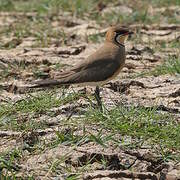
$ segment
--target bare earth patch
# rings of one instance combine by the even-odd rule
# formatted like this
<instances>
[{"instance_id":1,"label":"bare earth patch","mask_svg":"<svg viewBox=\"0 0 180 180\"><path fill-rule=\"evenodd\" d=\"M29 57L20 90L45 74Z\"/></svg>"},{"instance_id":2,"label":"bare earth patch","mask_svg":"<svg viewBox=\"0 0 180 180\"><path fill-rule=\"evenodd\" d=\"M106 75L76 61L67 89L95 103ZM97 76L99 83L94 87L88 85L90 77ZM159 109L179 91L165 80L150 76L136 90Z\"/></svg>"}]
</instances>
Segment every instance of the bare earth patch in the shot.
<instances>
[{"instance_id":1,"label":"bare earth patch","mask_svg":"<svg viewBox=\"0 0 180 180\"><path fill-rule=\"evenodd\" d=\"M180 179L180 68L180 26L178 22L180 21L179 7L172 4L168 7L165 5L154 9L153 4L147 8L147 14L134 14L138 11L132 5L117 3L105 3L99 2L94 8L94 12L99 12L102 19L94 18L91 10L77 13L77 16L72 16L72 12L66 7L66 13L59 12L55 14L43 15L33 12L4 11L0 13L0 138L0 177L43 179L97 179ZM117 10L126 15L128 27L134 30L135 34L126 43L126 64L122 71L116 79L100 88L104 106L103 113L97 109L92 87L86 87L86 91L81 87L74 86L51 89L41 89L33 90L26 87L33 80L57 77L59 71L63 71L83 60L98 48L104 40L104 35L108 26L122 21L121 14L117 15ZM173 12L174 20L170 19ZM148 19L149 15L156 18Z\"/></svg>"}]
</instances>

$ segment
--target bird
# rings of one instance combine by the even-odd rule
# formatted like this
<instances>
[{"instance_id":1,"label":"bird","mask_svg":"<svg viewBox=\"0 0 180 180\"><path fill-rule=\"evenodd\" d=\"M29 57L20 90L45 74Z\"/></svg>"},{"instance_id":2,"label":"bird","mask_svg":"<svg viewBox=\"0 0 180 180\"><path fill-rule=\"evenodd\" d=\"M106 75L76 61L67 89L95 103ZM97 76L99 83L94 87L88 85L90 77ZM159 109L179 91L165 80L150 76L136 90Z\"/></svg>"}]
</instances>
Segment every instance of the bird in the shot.
<instances>
[{"instance_id":1,"label":"bird","mask_svg":"<svg viewBox=\"0 0 180 180\"><path fill-rule=\"evenodd\" d=\"M84 60L80 62L75 66L70 69L65 71L58 74L58 78L54 78L42 80L38 80L32 83L31 88L38 88L55 86L64 85L68 85L77 84L83 86L87 86L87 85L96 87L95 92L95 97L99 106L103 105L102 104L100 96L100 92L99 87L107 83L117 76L120 72L125 64L125 42L129 34L134 33L127 28L119 26L111 26L107 31L105 37L105 41L103 45L92 54Z\"/></svg>"}]
</instances>

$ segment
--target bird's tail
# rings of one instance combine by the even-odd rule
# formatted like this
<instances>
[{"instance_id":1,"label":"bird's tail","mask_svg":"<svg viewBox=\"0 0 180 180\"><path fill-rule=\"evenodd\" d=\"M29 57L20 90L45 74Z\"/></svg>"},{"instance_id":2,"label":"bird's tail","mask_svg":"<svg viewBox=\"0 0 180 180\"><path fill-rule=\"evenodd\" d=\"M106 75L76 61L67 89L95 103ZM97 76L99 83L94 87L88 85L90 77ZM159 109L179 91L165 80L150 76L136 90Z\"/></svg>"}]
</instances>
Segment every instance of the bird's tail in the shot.
<instances>
[{"instance_id":1,"label":"bird's tail","mask_svg":"<svg viewBox=\"0 0 180 180\"><path fill-rule=\"evenodd\" d=\"M47 80L42 80L31 82L31 85L28 87L33 88L37 88L50 87L62 85L67 85L61 81L56 80L52 79L45 79Z\"/></svg>"}]
</instances>

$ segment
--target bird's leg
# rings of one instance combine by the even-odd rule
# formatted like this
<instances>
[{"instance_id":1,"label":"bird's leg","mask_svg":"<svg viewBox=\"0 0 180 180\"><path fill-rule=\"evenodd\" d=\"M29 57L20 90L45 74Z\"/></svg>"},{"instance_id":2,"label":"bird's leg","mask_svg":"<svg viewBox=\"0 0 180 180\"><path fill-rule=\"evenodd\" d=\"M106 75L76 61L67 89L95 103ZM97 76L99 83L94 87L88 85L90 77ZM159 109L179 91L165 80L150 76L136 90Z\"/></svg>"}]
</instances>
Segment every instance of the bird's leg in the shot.
<instances>
[{"instance_id":1,"label":"bird's leg","mask_svg":"<svg viewBox=\"0 0 180 180\"><path fill-rule=\"evenodd\" d=\"M87 94L87 90L85 86L83 89L78 90L79 93L83 95L86 95Z\"/></svg>"},{"instance_id":2,"label":"bird's leg","mask_svg":"<svg viewBox=\"0 0 180 180\"><path fill-rule=\"evenodd\" d=\"M100 95L100 91L99 86L96 86L95 92L95 96L97 103L100 108L102 108L102 103Z\"/></svg>"}]
</instances>

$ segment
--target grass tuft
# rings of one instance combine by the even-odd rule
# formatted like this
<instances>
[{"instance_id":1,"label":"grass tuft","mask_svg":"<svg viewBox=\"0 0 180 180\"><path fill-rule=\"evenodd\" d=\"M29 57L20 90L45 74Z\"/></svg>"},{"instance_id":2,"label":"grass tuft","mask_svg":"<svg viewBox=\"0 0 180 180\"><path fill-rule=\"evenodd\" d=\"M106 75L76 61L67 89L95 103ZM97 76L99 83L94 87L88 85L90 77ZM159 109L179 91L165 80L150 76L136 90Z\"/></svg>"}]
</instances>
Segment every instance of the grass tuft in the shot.
<instances>
[{"instance_id":1,"label":"grass tuft","mask_svg":"<svg viewBox=\"0 0 180 180\"><path fill-rule=\"evenodd\" d=\"M171 57L161 65L159 65L154 69L148 72L143 72L133 76L134 77L130 77L133 78L139 77L154 76L158 76L167 74L174 75L179 75L180 73L180 57L176 58L175 57Z\"/></svg>"},{"instance_id":2,"label":"grass tuft","mask_svg":"<svg viewBox=\"0 0 180 180\"><path fill-rule=\"evenodd\" d=\"M60 105L68 103L78 99L80 96L80 94L75 94L75 93L63 95L59 98L55 93L51 91L52 92L45 92L41 93L38 95L29 97L15 103L8 102L10 103L1 104L0 109L0 129L7 129L20 130L22 131L27 130L25 131L41 128L45 126L42 122L37 122L37 121L33 119L33 114L36 113L45 113L51 109L51 108L60 106Z\"/></svg>"},{"instance_id":3,"label":"grass tuft","mask_svg":"<svg viewBox=\"0 0 180 180\"><path fill-rule=\"evenodd\" d=\"M104 113L97 110L91 110L85 115L84 121L90 123L98 123L99 125L113 133L118 134L127 138L128 137L133 140L138 141L140 140L147 143L148 142L152 145L160 145L165 148L176 149L180 150L180 126L171 115L157 112L155 108L150 109L133 107L127 107L121 106L113 109L108 112ZM123 143L123 139L122 142L119 142L120 144Z\"/></svg>"},{"instance_id":4,"label":"grass tuft","mask_svg":"<svg viewBox=\"0 0 180 180\"><path fill-rule=\"evenodd\" d=\"M167 61L161 65L157 66L155 69L150 72L150 75L158 76L160 75L169 74L173 75L180 74L180 58L172 58L174 57L171 58Z\"/></svg>"},{"instance_id":5,"label":"grass tuft","mask_svg":"<svg viewBox=\"0 0 180 180\"><path fill-rule=\"evenodd\" d=\"M16 113L22 113L39 112L44 112L49 109L55 107L65 104L79 98L80 95L78 94L73 93L66 96L57 97L53 92L43 92L36 96L32 96L17 102L15 104L13 103L7 103L3 105L0 106L0 117L2 117L4 115L10 115Z\"/></svg>"}]
</instances>

